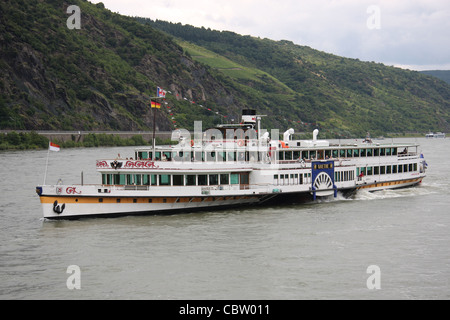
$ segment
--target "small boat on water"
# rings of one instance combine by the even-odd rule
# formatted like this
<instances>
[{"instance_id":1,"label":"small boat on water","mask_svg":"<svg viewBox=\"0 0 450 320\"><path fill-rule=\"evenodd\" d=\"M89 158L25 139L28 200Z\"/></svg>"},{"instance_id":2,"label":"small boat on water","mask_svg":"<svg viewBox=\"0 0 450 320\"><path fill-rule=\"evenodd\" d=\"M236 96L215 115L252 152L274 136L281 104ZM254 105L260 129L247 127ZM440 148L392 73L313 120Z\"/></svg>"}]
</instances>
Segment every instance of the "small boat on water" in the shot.
<instances>
[{"instance_id":1,"label":"small boat on water","mask_svg":"<svg viewBox=\"0 0 450 320\"><path fill-rule=\"evenodd\" d=\"M446 134L441 132L439 132L435 133L431 132L426 135L426 138L437 138L444 139L446 138Z\"/></svg>"},{"instance_id":2,"label":"small boat on water","mask_svg":"<svg viewBox=\"0 0 450 320\"><path fill-rule=\"evenodd\" d=\"M187 130L175 130L171 139L177 143L172 146L153 146L136 148L134 153L126 158L120 156L97 160L96 165L100 182L95 185L40 185L36 187L42 206L44 219L76 219L84 217L112 217L129 215L186 213L197 210L214 210L245 205L250 206L311 201L324 197L336 197L339 192L347 196L363 189L372 191L408 187L420 184L426 175L426 163L417 143L375 143L370 138L358 143L342 144L333 144L326 140L318 140L319 130L314 131L312 140L293 140L294 130L290 129L280 135L278 130L267 131L260 128L261 116L254 110L244 110L241 124L225 124L204 131L197 121L193 135Z\"/></svg>"}]
</instances>

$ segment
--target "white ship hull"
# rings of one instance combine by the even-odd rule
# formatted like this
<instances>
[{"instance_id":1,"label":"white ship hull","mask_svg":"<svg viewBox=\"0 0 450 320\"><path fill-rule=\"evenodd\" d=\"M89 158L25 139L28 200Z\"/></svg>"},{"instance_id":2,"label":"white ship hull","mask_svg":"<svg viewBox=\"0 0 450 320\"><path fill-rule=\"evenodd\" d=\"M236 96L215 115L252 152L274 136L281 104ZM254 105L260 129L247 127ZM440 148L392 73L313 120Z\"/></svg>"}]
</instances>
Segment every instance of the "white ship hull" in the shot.
<instances>
[{"instance_id":1,"label":"white ship hull","mask_svg":"<svg viewBox=\"0 0 450 320\"><path fill-rule=\"evenodd\" d=\"M224 193L213 193L207 196L182 196L178 197L168 196L143 195L142 192L124 196L123 193L103 195L82 193L85 189L88 193L92 189L101 188L105 186L51 186L49 187L38 187L44 190L54 189L76 189L81 194L75 195L60 195L41 192L41 201L43 212L43 217L47 219L76 219L90 217L118 217L128 215L164 215L209 210L215 210L243 206L261 206L268 203L275 204L299 203L306 201L313 201L314 195L311 190L298 191L289 186L271 186L271 192L247 190L236 195L228 195ZM405 180L400 180L381 182L360 182L349 188L333 189L318 191L316 197L331 197L337 192L350 195L362 189L372 191L410 187L420 184L424 178L420 176Z\"/></svg>"}]
</instances>

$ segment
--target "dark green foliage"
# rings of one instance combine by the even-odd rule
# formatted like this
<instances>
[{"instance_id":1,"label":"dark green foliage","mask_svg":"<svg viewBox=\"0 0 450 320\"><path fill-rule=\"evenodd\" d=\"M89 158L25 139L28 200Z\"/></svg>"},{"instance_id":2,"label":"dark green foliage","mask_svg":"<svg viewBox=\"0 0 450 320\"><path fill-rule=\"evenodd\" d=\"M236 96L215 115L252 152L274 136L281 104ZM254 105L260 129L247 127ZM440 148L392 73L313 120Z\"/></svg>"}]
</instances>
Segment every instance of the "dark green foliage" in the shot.
<instances>
[{"instance_id":1,"label":"dark green foliage","mask_svg":"<svg viewBox=\"0 0 450 320\"><path fill-rule=\"evenodd\" d=\"M349 131L361 135L368 131L378 134L389 132L412 132L434 130L448 131L450 127L450 86L433 78L424 76L417 72L399 69L371 62L362 62L357 59L347 59L322 52L303 46L296 45L289 41L275 41L239 35L231 32L224 32L156 20L138 19L143 23L147 23L167 33L210 50L244 66L255 67L266 72L282 82L292 91L278 92L285 96L270 94L278 91L264 79L265 86L260 83L253 83L251 88L260 90L266 103L278 118L292 119L294 123L299 120L308 123L316 122L326 130L342 133ZM296 129L310 129L304 126L297 126ZM249 90L241 85L241 91ZM264 102L257 107L264 107Z\"/></svg>"},{"instance_id":2,"label":"dark green foliage","mask_svg":"<svg viewBox=\"0 0 450 320\"><path fill-rule=\"evenodd\" d=\"M421 71L421 73L428 75L433 76L442 80L450 84L450 70L431 70L427 71Z\"/></svg>"},{"instance_id":3,"label":"dark green foliage","mask_svg":"<svg viewBox=\"0 0 450 320\"><path fill-rule=\"evenodd\" d=\"M157 115L158 130L167 131L174 129L171 112L179 128L193 129L193 121L202 120L205 129L232 117L238 121L241 110L248 107L257 109L259 113L268 115L263 124L266 129L278 128L282 130L292 127L298 132L309 132L318 126L324 134L332 136L364 135L368 130L374 135L390 132L449 131L450 86L442 81L417 72L402 70L380 64L338 57L287 41L274 41L207 29L139 18L125 17L107 10L102 3L95 4L82 0L69 1L3 0L0 5L0 129L23 130L152 130L153 114L149 107L149 97L154 96L157 85L173 91L167 98L171 111L160 109ZM123 142L109 136L98 135L87 138L86 146L139 144L144 142L136 138L132 141ZM77 5L82 9L81 30L69 30L66 25L68 5ZM203 60L193 54L191 44L181 43L180 38L213 52L216 58ZM19 145L40 146L33 142L26 144ZM238 68L228 68L223 65L236 65ZM192 105L185 97L198 103ZM11 144L2 139L2 145Z\"/></svg>"},{"instance_id":4,"label":"dark green foliage","mask_svg":"<svg viewBox=\"0 0 450 320\"><path fill-rule=\"evenodd\" d=\"M39 149L48 148L49 140L45 137L36 133L35 131L24 133L22 132L18 133L14 131L7 133L0 133L0 150L14 150L35 149Z\"/></svg>"}]
</instances>

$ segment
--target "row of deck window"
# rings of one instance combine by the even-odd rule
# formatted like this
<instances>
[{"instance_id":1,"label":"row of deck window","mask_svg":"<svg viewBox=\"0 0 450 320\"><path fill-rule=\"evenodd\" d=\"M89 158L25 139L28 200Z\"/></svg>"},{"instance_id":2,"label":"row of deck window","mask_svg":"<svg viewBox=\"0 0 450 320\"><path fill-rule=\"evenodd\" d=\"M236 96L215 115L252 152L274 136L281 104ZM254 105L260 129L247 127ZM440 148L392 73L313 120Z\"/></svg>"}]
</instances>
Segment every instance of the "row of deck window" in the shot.
<instances>
[{"instance_id":1,"label":"row of deck window","mask_svg":"<svg viewBox=\"0 0 450 320\"><path fill-rule=\"evenodd\" d=\"M418 171L418 167L417 163L411 163L409 164L392 165L384 166L379 166L361 167L357 168L357 174L358 176L362 175L367 176L377 175L392 174L410 172L414 172Z\"/></svg>"},{"instance_id":2,"label":"row of deck window","mask_svg":"<svg viewBox=\"0 0 450 320\"><path fill-rule=\"evenodd\" d=\"M280 186L283 185L292 185L311 184L311 173L300 173L298 174L282 174L278 175L278 174L274 175L274 185ZM350 170L344 171L335 171L335 182L339 182L350 181L354 180L355 176L354 175L354 171Z\"/></svg>"},{"instance_id":3,"label":"row of deck window","mask_svg":"<svg viewBox=\"0 0 450 320\"><path fill-rule=\"evenodd\" d=\"M296 185L307 184L311 182L311 173L295 173L293 174L275 174L273 183L275 186L292 185Z\"/></svg>"},{"instance_id":4,"label":"row of deck window","mask_svg":"<svg viewBox=\"0 0 450 320\"><path fill-rule=\"evenodd\" d=\"M295 160L299 159L310 160L321 160L343 158L373 157L384 156L395 156L399 154L397 148L365 148L361 149L356 149L322 150L316 150L294 151L279 151L278 156L279 160ZM400 153L406 153L406 150L405 150Z\"/></svg>"},{"instance_id":5,"label":"row of deck window","mask_svg":"<svg viewBox=\"0 0 450 320\"><path fill-rule=\"evenodd\" d=\"M153 160L153 152L136 152L136 159L162 161L176 161L189 162L193 161L198 162L209 162L257 161L261 161L265 156L265 152L249 151L193 151L161 152L157 151ZM334 158L350 158L367 157L390 156L394 156L407 153L406 149L399 153L398 148L362 148L360 149L346 149L324 150L285 151L280 149L277 154L278 160L282 160L286 161L302 159L307 160L324 160Z\"/></svg>"},{"instance_id":6,"label":"row of deck window","mask_svg":"<svg viewBox=\"0 0 450 320\"><path fill-rule=\"evenodd\" d=\"M228 185L249 184L249 173L227 173L225 174L209 174L187 175L180 174L176 175L160 174L102 174L102 185L122 185L145 186L209 186Z\"/></svg>"},{"instance_id":7,"label":"row of deck window","mask_svg":"<svg viewBox=\"0 0 450 320\"><path fill-rule=\"evenodd\" d=\"M350 181L354 181L355 178L353 170L348 170L344 171L335 171L335 182L341 182Z\"/></svg>"}]
</instances>

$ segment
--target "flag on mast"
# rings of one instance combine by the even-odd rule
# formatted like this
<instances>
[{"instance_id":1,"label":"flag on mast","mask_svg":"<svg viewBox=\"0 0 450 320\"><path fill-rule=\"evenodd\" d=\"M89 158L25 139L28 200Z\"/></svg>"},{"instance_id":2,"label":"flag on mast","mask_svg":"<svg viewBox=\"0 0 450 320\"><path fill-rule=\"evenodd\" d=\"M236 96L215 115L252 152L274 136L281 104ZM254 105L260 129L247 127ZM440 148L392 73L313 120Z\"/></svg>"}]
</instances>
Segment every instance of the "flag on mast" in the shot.
<instances>
[{"instance_id":1,"label":"flag on mast","mask_svg":"<svg viewBox=\"0 0 450 320\"><path fill-rule=\"evenodd\" d=\"M49 142L49 150L52 151L59 152L61 147L58 145L52 142Z\"/></svg>"},{"instance_id":2,"label":"flag on mast","mask_svg":"<svg viewBox=\"0 0 450 320\"><path fill-rule=\"evenodd\" d=\"M167 92L166 91L159 87L157 87L157 97L160 98L165 98Z\"/></svg>"},{"instance_id":3,"label":"flag on mast","mask_svg":"<svg viewBox=\"0 0 450 320\"><path fill-rule=\"evenodd\" d=\"M155 108L159 109L161 108L161 104L153 101L151 101L151 108Z\"/></svg>"}]
</instances>

